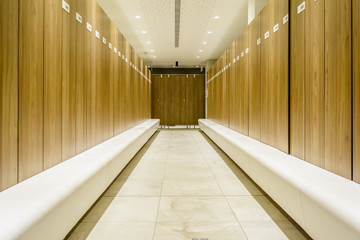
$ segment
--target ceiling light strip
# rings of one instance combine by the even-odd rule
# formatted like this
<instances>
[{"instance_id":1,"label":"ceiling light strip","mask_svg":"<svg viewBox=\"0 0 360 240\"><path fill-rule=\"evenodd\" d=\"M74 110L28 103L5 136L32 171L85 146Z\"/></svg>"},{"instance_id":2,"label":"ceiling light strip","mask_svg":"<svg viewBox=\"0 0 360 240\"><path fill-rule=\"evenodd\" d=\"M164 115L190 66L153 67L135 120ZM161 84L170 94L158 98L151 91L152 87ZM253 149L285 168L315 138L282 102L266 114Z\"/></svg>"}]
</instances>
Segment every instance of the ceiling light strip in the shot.
<instances>
[{"instance_id":1,"label":"ceiling light strip","mask_svg":"<svg viewBox=\"0 0 360 240\"><path fill-rule=\"evenodd\" d=\"M181 4L181 0L175 0L175 48L178 48L179 46L179 40L180 24L180 16Z\"/></svg>"}]
</instances>

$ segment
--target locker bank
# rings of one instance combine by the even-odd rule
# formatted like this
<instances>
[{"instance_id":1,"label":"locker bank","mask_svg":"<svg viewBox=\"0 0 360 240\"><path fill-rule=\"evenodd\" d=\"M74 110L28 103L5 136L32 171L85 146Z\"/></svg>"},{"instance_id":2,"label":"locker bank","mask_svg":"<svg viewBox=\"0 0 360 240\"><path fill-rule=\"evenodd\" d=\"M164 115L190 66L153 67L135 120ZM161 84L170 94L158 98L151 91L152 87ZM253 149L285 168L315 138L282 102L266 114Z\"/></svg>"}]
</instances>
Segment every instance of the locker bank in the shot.
<instances>
[{"instance_id":1,"label":"locker bank","mask_svg":"<svg viewBox=\"0 0 360 240\"><path fill-rule=\"evenodd\" d=\"M354 239L360 238L360 0L64 0L0 0L1 113L0 132L0 239L37 239L205 240Z\"/></svg>"}]
</instances>

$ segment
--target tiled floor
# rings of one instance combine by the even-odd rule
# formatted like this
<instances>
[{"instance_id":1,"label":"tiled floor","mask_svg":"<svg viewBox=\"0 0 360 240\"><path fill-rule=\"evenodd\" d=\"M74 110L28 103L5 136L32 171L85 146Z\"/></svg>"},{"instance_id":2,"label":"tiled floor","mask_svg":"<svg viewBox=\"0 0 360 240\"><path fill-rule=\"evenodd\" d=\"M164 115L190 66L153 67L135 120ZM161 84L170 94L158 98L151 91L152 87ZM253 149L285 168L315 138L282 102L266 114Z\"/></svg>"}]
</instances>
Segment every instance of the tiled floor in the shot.
<instances>
[{"instance_id":1,"label":"tiled floor","mask_svg":"<svg viewBox=\"0 0 360 240\"><path fill-rule=\"evenodd\" d=\"M136 240L189 240L193 238L215 240L226 240L257 239L261 240L282 239L308 239L272 202L241 170L204 135L199 130L162 130L154 135L151 139L116 179L99 200L74 229L68 239L113 239Z\"/></svg>"}]
</instances>

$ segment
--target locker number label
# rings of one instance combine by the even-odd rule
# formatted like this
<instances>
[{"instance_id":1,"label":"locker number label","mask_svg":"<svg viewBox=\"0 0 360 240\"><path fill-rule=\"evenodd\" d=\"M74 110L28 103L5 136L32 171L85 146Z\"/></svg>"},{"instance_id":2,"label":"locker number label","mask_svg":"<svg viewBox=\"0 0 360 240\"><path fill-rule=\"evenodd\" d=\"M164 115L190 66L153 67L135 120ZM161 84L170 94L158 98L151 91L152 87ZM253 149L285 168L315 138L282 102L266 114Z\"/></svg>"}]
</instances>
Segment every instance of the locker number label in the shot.
<instances>
[{"instance_id":1,"label":"locker number label","mask_svg":"<svg viewBox=\"0 0 360 240\"><path fill-rule=\"evenodd\" d=\"M248 54L249 52L249 48L246 48L246 49L245 53Z\"/></svg>"},{"instance_id":2,"label":"locker number label","mask_svg":"<svg viewBox=\"0 0 360 240\"><path fill-rule=\"evenodd\" d=\"M118 48L114 47L114 53L117 53L117 49Z\"/></svg>"},{"instance_id":3,"label":"locker number label","mask_svg":"<svg viewBox=\"0 0 360 240\"><path fill-rule=\"evenodd\" d=\"M125 58L126 64L128 62L128 58Z\"/></svg>"},{"instance_id":4,"label":"locker number label","mask_svg":"<svg viewBox=\"0 0 360 240\"><path fill-rule=\"evenodd\" d=\"M82 17L77 11L76 13L76 20L80 23L82 23Z\"/></svg>"},{"instance_id":5,"label":"locker number label","mask_svg":"<svg viewBox=\"0 0 360 240\"><path fill-rule=\"evenodd\" d=\"M107 41L105 37L104 36L102 40L103 44L105 44L106 46Z\"/></svg>"},{"instance_id":6,"label":"locker number label","mask_svg":"<svg viewBox=\"0 0 360 240\"><path fill-rule=\"evenodd\" d=\"M273 31L274 33L278 31L279 29L279 24L277 24L273 27Z\"/></svg>"},{"instance_id":7,"label":"locker number label","mask_svg":"<svg viewBox=\"0 0 360 240\"><path fill-rule=\"evenodd\" d=\"M92 32L92 27L90 23L88 21L87 24L87 30L90 32Z\"/></svg>"},{"instance_id":8,"label":"locker number label","mask_svg":"<svg viewBox=\"0 0 360 240\"><path fill-rule=\"evenodd\" d=\"M109 48L112 49L112 47L113 47L111 43L109 43Z\"/></svg>"},{"instance_id":9,"label":"locker number label","mask_svg":"<svg viewBox=\"0 0 360 240\"><path fill-rule=\"evenodd\" d=\"M289 19L289 15L287 13L283 18L283 24L287 23Z\"/></svg>"},{"instance_id":10,"label":"locker number label","mask_svg":"<svg viewBox=\"0 0 360 240\"><path fill-rule=\"evenodd\" d=\"M233 60L233 63L237 62L236 61L235 57Z\"/></svg>"},{"instance_id":11,"label":"locker number label","mask_svg":"<svg viewBox=\"0 0 360 240\"><path fill-rule=\"evenodd\" d=\"M100 39L100 33L97 31L95 31L96 38Z\"/></svg>"},{"instance_id":12,"label":"locker number label","mask_svg":"<svg viewBox=\"0 0 360 240\"><path fill-rule=\"evenodd\" d=\"M237 62L240 58L240 56L237 56Z\"/></svg>"},{"instance_id":13,"label":"locker number label","mask_svg":"<svg viewBox=\"0 0 360 240\"><path fill-rule=\"evenodd\" d=\"M260 45L261 43L261 38L257 39L257 45Z\"/></svg>"},{"instance_id":14,"label":"locker number label","mask_svg":"<svg viewBox=\"0 0 360 240\"><path fill-rule=\"evenodd\" d=\"M125 58L125 56L123 54L122 57L123 61Z\"/></svg>"},{"instance_id":15,"label":"locker number label","mask_svg":"<svg viewBox=\"0 0 360 240\"><path fill-rule=\"evenodd\" d=\"M269 38L269 31L267 31L264 36L265 39Z\"/></svg>"},{"instance_id":16,"label":"locker number label","mask_svg":"<svg viewBox=\"0 0 360 240\"><path fill-rule=\"evenodd\" d=\"M241 55L241 57L244 57L244 52L242 52Z\"/></svg>"},{"instance_id":17,"label":"locker number label","mask_svg":"<svg viewBox=\"0 0 360 240\"><path fill-rule=\"evenodd\" d=\"M305 1L301 3L297 8L297 14L299 14L305 10Z\"/></svg>"},{"instance_id":18,"label":"locker number label","mask_svg":"<svg viewBox=\"0 0 360 240\"><path fill-rule=\"evenodd\" d=\"M121 53L122 52L118 51L118 56L121 57Z\"/></svg>"},{"instance_id":19,"label":"locker number label","mask_svg":"<svg viewBox=\"0 0 360 240\"><path fill-rule=\"evenodd\" d=\"M68 13L70 13L70 6L67 2L63 0L62 3L62 8Z\"/></svg>"}]
</instances>

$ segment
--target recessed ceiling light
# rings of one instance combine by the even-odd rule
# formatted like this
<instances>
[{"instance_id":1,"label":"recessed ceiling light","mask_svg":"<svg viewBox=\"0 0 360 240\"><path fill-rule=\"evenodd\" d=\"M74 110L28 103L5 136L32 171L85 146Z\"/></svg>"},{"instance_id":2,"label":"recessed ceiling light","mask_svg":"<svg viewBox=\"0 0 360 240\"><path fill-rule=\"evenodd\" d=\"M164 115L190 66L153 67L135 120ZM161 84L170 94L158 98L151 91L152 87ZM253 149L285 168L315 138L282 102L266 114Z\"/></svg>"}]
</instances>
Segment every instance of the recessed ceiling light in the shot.
<instances>
[{"instance_id":1,"label":"recessed ceiling light","mask_svg":"<svg viewBox=\"0 0 360 240\"><path fill-rule=\"evenodd\" d=\"M144 30L143 29L142 33L145 34L148 32Z\"/></svg>"},{"instance_id":2,"label":"recessed ceiling light","mask_svg":"<svg viewBox=\"0 0 360 240\"><path fill-rule=\"evenodd\" d=\"M154 50L150 50L150 52L154 52Z\"/></svg>"},{"instance_id":3,"label":"recessed ceiling light","mask_svg":"<svg viewBox=\"0 0 360 240\"><path fill-rule=\"evenodd\" d=\"M197 69L199 66L196 66Z\"/></svg>"},{"instance_id":4,"label":"recessed ceiling light","mask_svg":"<svg viewBox=\"0 0 360 240\"><path fill-rule=\"evenodd\" d=\"M205 45L208 43L206 42L201 42Z\"/></svg>"},{"instance_id":5,"label":"recessed ceiling light","mask_svg":"<svg viewBox=\"0 0 360 240\"><path fill-rule=\"evenodd\" d=\"M212 31L208 31L208 34L212 34Z\"/></svg>"},{"instance_id":6,"label":"recessed ceiling light","mask_svg":"<svg viewBox=\"0 0 360 240\"><path fill-rule=\"evenodd\" d=\"M151 42L149 41L147 41L146 44L151 44Z\"/></svg>"},{"instance_id":7,"label":"recessed ceiling light","mask_svg":"<svg viewBox=\"0 0 360 240\"><path fill-rule=\"evenodd\" d=\"M199 52L203 52L203 50L199 50Z\"/></svg>"},{"instance_id":8,"label":"recessed ceiling light","mask_svg":"<svg viewBox=\"0 0 360 240\"><path fill-rule=\"evenodd\" d=\"M200 56L195 57L198 58L200 58Z\"/></svg>"},{"instance_id":9,"label":"recessed ceiling light","mask_svg":"<svg viewBox=\"0 0 360 240\"><path fill-rule=\"evenodd\" d=\"M153 58L156 58L156 56L153 56Z\"/></svg>"},{"instance_id":10,"label":"recessed ceiling light","mask_svg":"<svg viewBox=\"0 0 360 240\"><path fill-rule=\"evenodd\" d=\"M217 16L214 16L214 19L219 19L221 17Z\"/></svg>"},{"instance_id":11,"label":"recessed ceiling light","mask_svg":"<svg viewBox=\"0 0 360 240\"><path fill-rule=\"evenodd\" d=\"M138 15L134 17L137 19L140 19L142 17Z\"/></svg>"},{"instance_id":12,"label":"recessed ceiling light","mask_svg":"<svg viewBox=\"0 0 360 240\"><path fill-rule=\"evenodd\" d=\"M176 66L173 66L174 69Z\"/></svg>"}]
</instances>

